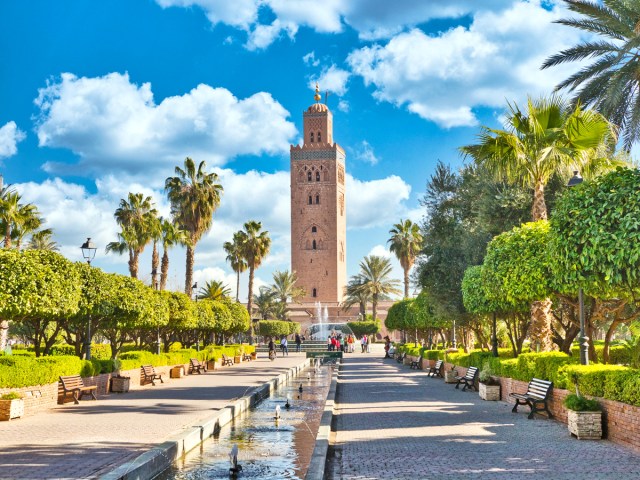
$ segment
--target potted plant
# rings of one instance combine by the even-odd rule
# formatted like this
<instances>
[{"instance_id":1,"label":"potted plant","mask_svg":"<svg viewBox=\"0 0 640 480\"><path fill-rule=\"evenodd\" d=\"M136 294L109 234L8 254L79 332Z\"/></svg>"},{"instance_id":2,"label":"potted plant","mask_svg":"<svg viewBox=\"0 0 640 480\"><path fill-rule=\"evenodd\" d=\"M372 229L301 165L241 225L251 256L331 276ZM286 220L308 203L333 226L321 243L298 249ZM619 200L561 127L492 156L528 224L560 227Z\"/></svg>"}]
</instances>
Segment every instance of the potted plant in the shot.
<instances>
[{"instance_id":1,"label":"potted plant","mask_svg":"<svg viewBox=\"0 0 640 480\"><path fill-rule=\"evenodd\" d=\"M568 411L568 431L578 439L602 439L602 416L601 407L598 401L586 398L582 396L578 392L575 394L570 394L564 399L564 404Z\"/></svg>"},{"instance_id":2,"label":"potted plant","mask_svg":"<svg viewBox=\"0 0 640 480\"><path fill-rule=\"evenodd\" d=\"M456 383L457 381L455 377L459 375L455 367L455 365L452 365L452 368L449 370L445 370L444 373L444 379L445 383Z\"/></svg>"},{"instance_id":3,"label":"potted plant","mask_svg":"<svg viewBox=\"0 0 640 480\"><path fill-rule=\"evenodd\" d=\"M216 369L217 359L214 357L212 357L208 359L206 363L207 363L207 370L214 370Z\"/></svg>"},{"instance_id":4,"label":"potted plant","mask_svg":"<svg viewBox=\"0 0 640 480\"><path fill-rule=\"evenodd\" d=\"M121 367L121 361L116 358L113 362L114 370L113 374L111 378L111 391L117 393L125 393L129 391L130 385L130 377L122 375L120 371Z\"/></svg>"},{"instance_id":5,"label":"potted plant","mask_svg":"<svg viewBox=\"0 0 640 480\"><path fill-rule=\"evenodd\" d=\"M235 349L234 360L234 364L239 364L242 360L242 350L241 348L237 348Z\"/></svg>"},{"instance_id":6,"label":"potted plant","mask_svg":"<svg viewBox=\"0 0 640 480\"><path fill-rule=\"evenodd\" d=\"M493 374L492 370L488 367L487 367L481 371L479 375L479 395L481 399L489 401L496 401L500 400L500 382Z\"/></svg>"},{"instance_id":7,"label":"potted plant","mask_svg":"<svg viewBox=\"0 0 640 480\"><path fill-rule=\"evenodd\" d=\"M19 392L9 392L0 396L0 421L7 421L14 418L18 418L24 415L24 400Z\"/></svg>"}]
</instances>

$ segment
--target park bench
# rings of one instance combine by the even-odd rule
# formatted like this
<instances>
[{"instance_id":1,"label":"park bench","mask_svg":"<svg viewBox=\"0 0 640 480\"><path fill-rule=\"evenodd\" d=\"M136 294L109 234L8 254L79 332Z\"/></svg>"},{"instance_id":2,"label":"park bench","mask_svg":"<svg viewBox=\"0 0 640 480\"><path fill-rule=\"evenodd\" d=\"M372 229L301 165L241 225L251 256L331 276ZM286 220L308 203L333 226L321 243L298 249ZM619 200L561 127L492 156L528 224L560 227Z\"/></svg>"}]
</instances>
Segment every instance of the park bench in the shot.
<instances>
[{"instance_id":1,"label":"park bench","mask_svg":"<svg viewBox=\"0 0 640 480\"><path fill-rule=\"evenodd\" d=\"M443 360L437 360L437 361L434 366L429 368L427 375L430 376L434 377L438 376L442 378L444 378L443 373L443 368L444 364Z\"/></svg>"},{"instance_id":2,"label":"park bench","mask_svg":"<svg viewBox=\"0 0 640 480\"><path fill-rule=\"evenodd\" d=\"M234 363L233 359L230 357L228 357L224 354L222 354L222 365L225 366L232 366Z\"/></svg>"},{"instance_id":3,"label":"park bench","mask_svg":"<svg viewBox=\"0 0 640 480\"><path fill-rule=\"evenodd\" d=\"M165 383L164 382L161 375L156 373L154 367L151 365L144 365L141 366L143 377L143 384L150 382L155 386L155 380L160 380L161 383Z\"/></svg>"},{"instance_id":4,"label":"park bench","mask_svg":"<svg viewBox=\"0 0 640 480\"><path fill-rule=\"evenodd\" d=\"M190 359L189 374L196 373L200 374L207 371L206 364L201 362L198 359L192 358Z\"/></svg>"},{"instance_id":5,"label":"park bench","mask_svg":"<svg viewBox=\"0 0 640 480\"><path fill-rule=\"evenodd\" d=\"M406 353L402 352L404 353L400 353L396 354L396 361L399 363L403 363L406 355Z\"/></svg>"},{"instance_id":6,"label":"park bench","mask_svg":"<svg viewBox=\"0 0 640 480\"><path fill-rule=\"evenodd\" d=\"M528 405L531 409L528 419L532 419L535 413L538 412L546 411L549 418L554 418L548 407L548 398L553 388L553 382L534 378L528 383L527 393L510 393L509 396L516 399L516 403L511 411L516 413L519 405ZM542 404L542 408L538 407Z\"/></svg>"},{"instance_id":7,"label":"park bench","mask_svg":"<svg viewBox=\"0 0 640 480\"><path fill-rule=\"evenodd\" d=\"M455 378L457 381L455 389L458 389L460 384L464 383L463 389L461 390L465 391L467 387L473 388L477 390L475 383L479 372L477 367L470 366L467 370L466 374L463 376L456 376Z\"/></svg>"},{"instance_id":8,"label":"park bench","mask_svg":"<svg viewBox=\"0 0 640 480\"><path fill-rule=\"evenodd\" d=\"M85 386L81 376L79 375L74 375L72 376L60 376L59 378L63 388L63 395L62 400L63 404L68 393L71 393L75 404L79 404L79 401L84 395L89 394L92 396L93 400L97 400L95 393L97 389L97 386Z\"/></svg>"},{"instance_id":9,"label":"park bench","mask_svg":"<svg viewBox=\"0 0 640 480\"><path fill-rule=\"evenodd\" d=\"M421 356L416 360L412 360L410 364L410 369L418 369L420 368L420 364L422 360L422 356Z\"/></svg>"},{"instance_id":10,"label":"park bench","mask_svg":"<svg viewBox=\"0 0 640 480\"><path fill-rule=\"evenodd\" d=\"M242 356L243 363L245 361L251 361L252 359L251 355L249 354L244 353Z\"/></svg>"}]
</instances>

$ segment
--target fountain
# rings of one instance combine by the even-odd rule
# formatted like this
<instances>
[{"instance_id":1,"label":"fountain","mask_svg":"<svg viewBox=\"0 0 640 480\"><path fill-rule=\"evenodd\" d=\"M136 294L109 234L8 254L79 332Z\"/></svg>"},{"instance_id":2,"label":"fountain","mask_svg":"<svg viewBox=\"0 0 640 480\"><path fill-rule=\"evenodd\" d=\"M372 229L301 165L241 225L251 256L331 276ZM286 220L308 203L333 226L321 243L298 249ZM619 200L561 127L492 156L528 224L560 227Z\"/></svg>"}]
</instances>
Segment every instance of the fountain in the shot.
<instances>
[{"instance_id":1,"label":"fountain","mask_svg":"<svg viewBox=\"0 0 640 480\"><path fill-rule=\"evenodd\" d=\"M232 477L234 477L242 470L242 466L238 464L237 458L239 449L238 450L238 445L234 443L231 450L229 454L229 458L232 466L230 467L229 472Z\"/></svg>"},{"instance_id":2,"label":"fountain","mask_svg":"<svg viewBox=\"0 0 640 480\"><path fill-rule=\"evenodd\" d=\"M279 405L277 405L275 409L275 417L274 417L276 421L280 419L280 412L281 410Z\"/></svg>"}]
</instances>

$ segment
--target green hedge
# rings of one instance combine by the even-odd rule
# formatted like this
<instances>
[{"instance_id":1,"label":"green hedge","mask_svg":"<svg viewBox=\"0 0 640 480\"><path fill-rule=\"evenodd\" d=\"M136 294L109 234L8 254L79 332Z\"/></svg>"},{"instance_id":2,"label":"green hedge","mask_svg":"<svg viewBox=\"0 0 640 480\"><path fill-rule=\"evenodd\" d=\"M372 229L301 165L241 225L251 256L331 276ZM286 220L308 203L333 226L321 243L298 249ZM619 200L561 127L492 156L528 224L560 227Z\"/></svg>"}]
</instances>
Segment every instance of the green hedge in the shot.
<instances>
[{"instance_id":1,"label":"green hedge","mask_svg":"<svg viewBox=\"0 0 640 480\"><path fill-rule=\"evenodd\" d=\"M610 345L609 364L614 365L628 365L631 361L631 351L626 346L620 345ZM603 344L599 342L594 345L597 357L596 361L603 364L603 352L604 348ZM573 356L579 357L579 346L574 346L571 350ZM594 361L594 358L589 360Z\"/></svg>"},{"instance_id":2,"label":"green hedge","mask_svg":"<svg viewBox=\"0 0 640 480\"><path fill-rule=\"evenodd\" d=\"M0 388L17 388L29 386L44 385L57 382L60 376L73 375L91 376L100 372L92 362L81 360L75 356L52 356L36 358L22 355L18 356L6 356L0 357Z\"/></svg>"}]
</instances>

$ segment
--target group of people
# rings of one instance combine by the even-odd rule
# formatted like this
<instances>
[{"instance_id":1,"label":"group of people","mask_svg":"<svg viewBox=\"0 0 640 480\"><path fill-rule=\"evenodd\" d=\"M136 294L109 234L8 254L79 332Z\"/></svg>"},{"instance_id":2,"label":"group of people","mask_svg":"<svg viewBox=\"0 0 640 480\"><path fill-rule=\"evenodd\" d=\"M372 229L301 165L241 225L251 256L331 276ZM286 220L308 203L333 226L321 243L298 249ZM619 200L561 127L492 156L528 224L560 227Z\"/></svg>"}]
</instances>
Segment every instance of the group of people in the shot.
<instances>
[{"instance_id":1,"label":"group of people","mask_svg":"<svg viewBox=\"0 0 640 480\"><path fill-rule=\"evenodd\" d=\"M340 333L332 332L327 339L327 351L341 351L345 353L353 353L355 350L355 345L357 341L354 335L350 334L344 335ZM369 338L364 334L360 340L362 354L369 351Z\"/></svg>"},{"instance_id":2,"label":"group of people","mask_svg":"<svg viewBox=\"0 0 640 480\"><path fill-rule=\"evenodd\" d=\"M288 356L288 338L283 334L280 338L280 349L282 353L282 356ZM295 333L296 352L301 352L301 345L306 338L302 335ZM272 337L270 339L268 346L269 353L274 352L275 354L276 349L276 345Z\"/></svg>"}]
</instances>

